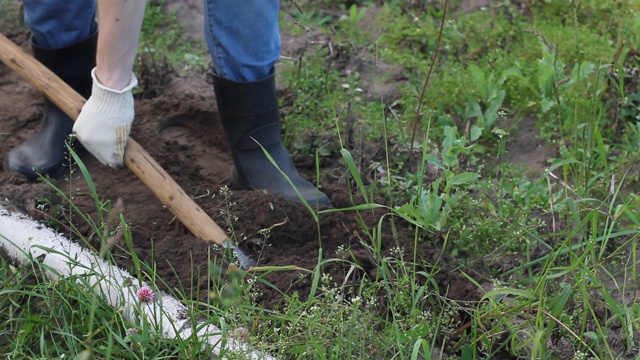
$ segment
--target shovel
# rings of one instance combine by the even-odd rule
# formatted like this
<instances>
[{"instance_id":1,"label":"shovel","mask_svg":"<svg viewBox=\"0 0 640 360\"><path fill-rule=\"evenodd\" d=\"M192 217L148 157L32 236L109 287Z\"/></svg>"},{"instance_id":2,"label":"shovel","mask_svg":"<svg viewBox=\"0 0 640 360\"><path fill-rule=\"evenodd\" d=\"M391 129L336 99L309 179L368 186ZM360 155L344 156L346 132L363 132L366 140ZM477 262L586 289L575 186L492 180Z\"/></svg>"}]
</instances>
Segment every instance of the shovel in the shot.
<instances>
[{"instance_id":1,"label":"shovel","mask_svg":"<svg viewBox=\"0 0 640 360\"><path fill-rule=\"evenodd\" d=\"M221 246L232 250L242 268L247 269L255 265L254 261L240 250L232 239L228 238L226 232L207 215L183 190L161 166L133 139L129 138L126 147L124 157L124 163L187 228L197 237L206 241L212 241ZM77 118L86 100L52 72L2 34L0 34L0 60L13 70L48 98L73 120Z\"/></svg>"}]
</instances>

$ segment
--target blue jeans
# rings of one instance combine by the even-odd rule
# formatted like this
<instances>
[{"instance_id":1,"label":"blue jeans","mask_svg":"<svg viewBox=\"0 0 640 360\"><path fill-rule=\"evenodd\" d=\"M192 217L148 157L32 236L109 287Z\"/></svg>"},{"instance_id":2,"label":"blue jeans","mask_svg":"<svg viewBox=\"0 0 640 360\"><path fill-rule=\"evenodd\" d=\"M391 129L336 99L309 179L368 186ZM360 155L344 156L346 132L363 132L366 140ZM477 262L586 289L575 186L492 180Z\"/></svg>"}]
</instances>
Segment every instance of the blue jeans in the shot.
<instances>
[{"instance_id":1,"label":"blue jeans","mask_svg":"<svg viewBox=\"0 0 640 360\"><path fill-rule=\"evenodd\" d=\"M96 5L95 1L79 1L37 0L23 0L25 20L33 36L34 43L40 47L51 49L58 49L70 46L89 38L95 31Z\"/></svg>"},{"instance_id":2,"label":"blue jeans","mask_svg":"<svg viewBox=\"0 0 640 360\"><path fill-rule=\"evenodd\" d=\"M240 82L247 82L260 80L272 74L274 65L280 55L281 43L278 22L279 0L204 0L205 27L204 32L206 41L213 63L216 74L221 77ZM33 34L33 41L40 47L52 49L60 49L85 40L95 31L96 5L95 0L24 0L25 21Z\"/></svg>"},{"instance_id":3,"label":"blue jeans","mask_svg":"<svg viewBox=\"0 0 640 360\"><path fill-rule=\"evenodd\" d=\"M244 82L260 80L272 74L273 66L279 57L281 48L281 44L278 21L279 0L204 0L205 32L205 37L217 75L231 80Z\"/></svg>"}]
</instances>

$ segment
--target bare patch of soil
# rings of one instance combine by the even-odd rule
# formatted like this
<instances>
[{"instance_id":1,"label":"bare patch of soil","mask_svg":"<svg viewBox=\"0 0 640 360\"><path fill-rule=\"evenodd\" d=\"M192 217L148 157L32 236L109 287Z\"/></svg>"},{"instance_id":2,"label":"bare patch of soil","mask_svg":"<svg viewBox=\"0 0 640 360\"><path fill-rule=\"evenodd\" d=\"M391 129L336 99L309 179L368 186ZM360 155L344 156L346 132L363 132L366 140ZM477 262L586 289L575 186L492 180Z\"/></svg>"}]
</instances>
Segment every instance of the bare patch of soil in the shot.
<instances>
[{"instance_id":1,"label":"bare patch of soil","mask_svg":"<svg viewBox=\"0 0 640 360\"><path fill-rule=\"evenodd\" d=\"M536 120L535 116L528 116L518 122L517 126L508 126L514 128L509 133L510 140L507 145L505 154L501 160L514 164L523 164L531 173L531 177L537 177L543 175L549 165L547 161L555 156L555 149L539 137L540 133L535 124Z\"/></svg>"}]
</instances>

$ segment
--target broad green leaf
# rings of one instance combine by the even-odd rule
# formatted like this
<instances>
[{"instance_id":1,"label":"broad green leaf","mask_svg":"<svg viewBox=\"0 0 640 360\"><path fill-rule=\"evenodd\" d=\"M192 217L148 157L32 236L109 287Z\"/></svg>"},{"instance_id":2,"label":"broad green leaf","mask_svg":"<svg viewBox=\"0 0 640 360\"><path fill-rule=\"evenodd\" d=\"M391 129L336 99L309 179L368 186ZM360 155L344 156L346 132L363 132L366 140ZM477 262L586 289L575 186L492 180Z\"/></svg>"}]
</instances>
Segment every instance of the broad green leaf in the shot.
<instances>
[{"instance_id":1,"label":"broad green leaf","mask_svg":"<svg viewBox=\"0 0 640 360\"><path fill-rule=\"evenodd\" d=\"M457 186L472 182L478 179L478 173L465 172L464 173L458 174L454 176L448 182L452 185Z\"/></svg>"}]
</instances>

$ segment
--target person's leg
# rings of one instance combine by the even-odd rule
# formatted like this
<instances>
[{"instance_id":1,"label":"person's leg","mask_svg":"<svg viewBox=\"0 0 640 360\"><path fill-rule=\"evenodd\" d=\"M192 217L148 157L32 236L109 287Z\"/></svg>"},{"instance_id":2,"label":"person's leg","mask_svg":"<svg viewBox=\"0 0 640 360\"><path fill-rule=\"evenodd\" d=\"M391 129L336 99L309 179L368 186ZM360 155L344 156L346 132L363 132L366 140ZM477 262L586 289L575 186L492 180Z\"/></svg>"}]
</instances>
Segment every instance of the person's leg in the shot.
<instances>
[{"instance_id":1,"label":"person's leg","mask_svg":"<svg viewBox=\"0 0 640 360\"><path fill-rule=\"evenodd\" d=\"M58 76L84 97L90 97L92 81L90 73L95 64L95 58L97 42L96 7L94 0L59 1L55 0L44 1L24 0L25 19L32 33L32 49L35 58ZM65 142L72 130L73 121L49 100L45 100L45 109L40 130L15 148L11 150L4 162L4 169L16 171L26 176L29 181L36 181L39 175L57 176L62 173L67 162Z\"/></svg>"},{"instance_id":2,"label":"person's leg","mask_svg":"<svg viewBox=\"0 0 640 360\"><path fill-rule=\"evenodd\" d=\"M278 193L289 199L299 201L298 191L308 203L330 205L332 201L312 184L300 176L282 142L279 111L274 72L274 65L279 56L281 46L278 19L279 4L277 0L205 0L205 38L214 63L213 73L214 87L220 117L227 136L234 161L231 177L235 187L243 189L264 189ZM262 146L277 164L277 169L265 154ZM281 171L287 176L293 185L282 175Z\"/></svg>"},{"instance_id":3,"label":"person's leg","mask_svg":"<svg viewBox=\"0 0 640 360\"><path fill-rule=\"evenodd\" d=\"M63 1L53 0L23 0L25 21L31 32L33 43L42 48L49 49L62 49L81 42L87 39L94 34L97 29L95 20L96 16L96 5L95 0L67 0Z\"/></svg>"},{"instance_id":4,"label":"person's leg","mask_svg":"<svg viewBox=\"0 0 640 360\"><path fill-rule=\"evenodd\" d=\"M280 54L281 46L278 19L279 4L278 0L205 0L205 38L212 57L215 72L220 77L239 82L249 82L264 79L273 73L273 67Z\"/></svg>"}]
</instances>

